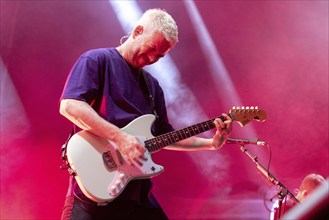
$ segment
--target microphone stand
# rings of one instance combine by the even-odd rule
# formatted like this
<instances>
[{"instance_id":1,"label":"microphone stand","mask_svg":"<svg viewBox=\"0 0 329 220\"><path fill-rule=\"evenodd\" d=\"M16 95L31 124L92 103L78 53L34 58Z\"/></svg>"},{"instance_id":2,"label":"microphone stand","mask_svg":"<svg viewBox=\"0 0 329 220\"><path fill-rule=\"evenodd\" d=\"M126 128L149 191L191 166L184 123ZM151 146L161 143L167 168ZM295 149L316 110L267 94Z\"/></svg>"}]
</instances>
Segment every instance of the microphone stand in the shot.
<instances>
[{"instance_id":1,"label":"microphone stand","mask_svg":"<svg viewBox=\"0 0 329 220\"><path fill-rule=\"evenodd\" d=\"M296 197L278 180L260 163L258 161L257 156L254 156L250 153L249 152L247 148L245 147L246 143L240 143L239 142L241 151L243 152L252 159L258 169L271 183L280 188L280 190L277 194L278 198L279 198L278 209L278 218L280 218L282 214L281 212L282 210L282 204L284 199L288 194L296 203L300 204L300 203ZM272 200L274 198L273 196Z\"/></svg>"}]
</instances>

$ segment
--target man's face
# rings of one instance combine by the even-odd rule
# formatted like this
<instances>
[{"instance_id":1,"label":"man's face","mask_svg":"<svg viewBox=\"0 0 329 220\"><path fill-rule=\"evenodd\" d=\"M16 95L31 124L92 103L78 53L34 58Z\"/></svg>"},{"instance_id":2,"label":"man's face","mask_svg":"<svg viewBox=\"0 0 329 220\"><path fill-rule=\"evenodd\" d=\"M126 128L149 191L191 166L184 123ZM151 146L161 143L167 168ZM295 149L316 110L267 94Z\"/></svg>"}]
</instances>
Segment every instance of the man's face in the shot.
<instances>
[{"instance_id":1,"label":"man's face","mask_svg":"<svg viewBox=\"0 0 329 220\"><path fill-rule=\"evenodd\" d=\"M146 31L145 29L139 33L135 34L133 43L128 56L128 61L134 68L139 69L144 67L144 66L152 64L156 62L161 58L165 56L173 46L173 45L168 42L165 38L163 33L151 31Z\"/></svg>"}]
</instances>

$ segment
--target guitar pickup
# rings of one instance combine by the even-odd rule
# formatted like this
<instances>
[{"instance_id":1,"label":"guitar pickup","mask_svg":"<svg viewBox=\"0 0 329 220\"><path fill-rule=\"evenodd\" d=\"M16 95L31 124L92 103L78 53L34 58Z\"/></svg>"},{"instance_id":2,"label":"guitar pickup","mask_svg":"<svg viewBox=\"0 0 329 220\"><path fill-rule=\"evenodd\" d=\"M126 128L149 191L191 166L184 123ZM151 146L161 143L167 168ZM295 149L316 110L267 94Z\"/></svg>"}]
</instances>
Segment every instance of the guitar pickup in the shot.
<instances>
[{"instance_id":1,"label":"guitar pickup","mask_svg":"<svg viewBox=\"0 0 329 220\"><path fill-rule=\"evenodd\" d=\"M115 169L117 166L112 156L110 151L103 153L102 156L104 162L107 168L111 170L111 169Z\"/></svg>"}]
</instances>

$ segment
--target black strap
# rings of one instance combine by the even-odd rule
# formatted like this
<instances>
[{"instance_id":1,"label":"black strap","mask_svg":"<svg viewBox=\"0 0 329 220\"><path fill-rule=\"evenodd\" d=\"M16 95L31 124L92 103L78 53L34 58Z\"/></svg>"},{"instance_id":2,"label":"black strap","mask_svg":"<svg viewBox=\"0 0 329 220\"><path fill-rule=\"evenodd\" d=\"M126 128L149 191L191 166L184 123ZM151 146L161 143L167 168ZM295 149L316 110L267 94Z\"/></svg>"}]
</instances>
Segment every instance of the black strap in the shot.
<instances>
[{"instance_id":1,"label":"black strap","mask_svg":"<svg viewBox=\"0 0 329 220\"><path fill-rule=\"evenodd\" d=\"M60 169L65 170L65 169L69 169L70 167L70 166L67 159L67 146L68 142L73 135L74 133L74 129L73 127L65 143L62 145L61 150L61 158L63 162L63 163L60 167Z\"/></svg>"},{"instance_id":2,"label":"black strap","mask_svg":"<svg viewBox=\"0 0 329 220\"><path fill-rule=\"evenodd\" d=\"M158 118L158 115L156 110L155 105L154 97L152 95L149 84L148 79L147 73L145 71L141 70L142 79L141 81L142 85L141 86L146 89L145 93L147 97L148 101L155 116Z\"/></svg>"}]
</instances>

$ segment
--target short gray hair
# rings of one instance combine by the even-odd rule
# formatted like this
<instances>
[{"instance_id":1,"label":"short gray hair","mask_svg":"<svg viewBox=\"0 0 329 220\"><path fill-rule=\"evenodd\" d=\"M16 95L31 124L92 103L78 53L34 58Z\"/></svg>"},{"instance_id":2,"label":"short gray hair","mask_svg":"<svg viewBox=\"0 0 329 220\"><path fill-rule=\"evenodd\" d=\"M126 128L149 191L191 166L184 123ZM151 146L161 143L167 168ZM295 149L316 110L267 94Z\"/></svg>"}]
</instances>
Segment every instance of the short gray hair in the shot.
<instances>
[{"instance_id":1,"label":"short gray hair","mask_svg":"<svg viewBox=\"0 0 329 220\"><path fill-rule=\"evenodd\" d=\"M178 41L178 28L175 21L170 14L168 14L165 10L157 8L155 9L149 9L146 11L144 13L137 23L137 25L141 25L151 27L154 31L158 31L164 34L166 39L167 40L173 44L176 44Z\"/></svg>"}]
</instances>

